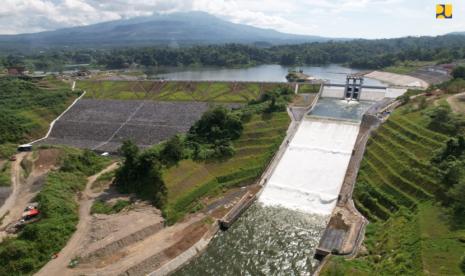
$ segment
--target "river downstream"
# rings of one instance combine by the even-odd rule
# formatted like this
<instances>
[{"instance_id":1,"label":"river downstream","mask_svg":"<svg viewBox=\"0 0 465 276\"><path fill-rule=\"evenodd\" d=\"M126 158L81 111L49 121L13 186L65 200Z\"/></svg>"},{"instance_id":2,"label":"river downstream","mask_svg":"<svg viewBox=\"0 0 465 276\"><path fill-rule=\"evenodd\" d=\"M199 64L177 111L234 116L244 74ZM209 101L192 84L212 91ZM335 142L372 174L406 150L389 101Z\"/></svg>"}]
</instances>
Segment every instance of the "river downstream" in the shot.
<instances>
[{"instance_id":1,"label":"river downstream","mask_svg":"<svg viewBox=\"0 0 465 276\"><path fill-rule=\"evenodd\" d=\"M310 275L317 265L317 261L313 259L314 251L317 245L326 225L327 216L312 215L278 207L266 207L259 203L254 203L226 232L219 232L202 255L173 275L184 275L188 276L199 275L229 275L233 276L242 275Z\"/></svg>"}]
</instances>

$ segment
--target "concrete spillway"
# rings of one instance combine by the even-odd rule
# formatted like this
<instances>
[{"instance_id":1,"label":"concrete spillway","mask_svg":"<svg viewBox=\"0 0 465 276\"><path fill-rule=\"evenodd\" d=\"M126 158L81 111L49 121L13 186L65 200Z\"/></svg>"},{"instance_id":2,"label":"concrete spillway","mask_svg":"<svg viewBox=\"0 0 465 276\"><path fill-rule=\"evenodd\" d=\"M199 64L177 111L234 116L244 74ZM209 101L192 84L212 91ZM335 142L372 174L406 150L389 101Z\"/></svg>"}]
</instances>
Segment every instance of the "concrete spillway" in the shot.
<instances>
[{"instance_id":1,"label":"concrete spillway","mask_svg":"<svg viewBox=\"0 0 465 276\"><path fill-rule=\"evenodd\" d=\"M303 121L275 170L266 185L259 199L265 205L280 206L290 209L310 213L325 215L331 214L336 202L347 168L359 129L359 123L320 119L311 119Z\"/></svg>"},{"instance_id":2,"label":"concrete spillway","mask_svg":"<svg viewBox=\"0 0 465 276\"><path fill-rule=\"evenodd\" d=\"M214 239L204 254L174 275L311 275L319 261L312 258L336 203L352 153L359 130L359 123L363 113L370 107L372 103L358 102L347 103L338 99L320 99L311 116L304 119L266 183L258 199L231 227L228 231L219 233Z\"/></svg>"}]
</instances>

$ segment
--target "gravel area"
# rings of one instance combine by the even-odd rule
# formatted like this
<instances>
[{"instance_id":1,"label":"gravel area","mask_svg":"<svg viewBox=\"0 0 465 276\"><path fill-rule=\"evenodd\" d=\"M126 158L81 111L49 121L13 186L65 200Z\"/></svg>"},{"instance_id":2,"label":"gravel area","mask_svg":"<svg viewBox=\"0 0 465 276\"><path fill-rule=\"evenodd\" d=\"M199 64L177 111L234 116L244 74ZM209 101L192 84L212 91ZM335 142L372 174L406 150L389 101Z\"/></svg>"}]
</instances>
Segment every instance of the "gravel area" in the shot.
<instances>
[{"instance_id":1,"label":"gravel area","mask_svg":"<svg viewBox=\"0 0 465 276\"><path fill-rule=\"evenodd\" d=\"M62 144L82 148L94 149L102 151L116 152L124 140L130 139L140 146L145 147L156 144L171 137L176 134L187 132L192 124L196 122L206 110L210 108L211 104L204 102L165 102L143 101L106 100L82 99L57 121L49 137L41 142L41 144ZM234 108L239 106L236 104L227 106Z\"/></svg>"},{"instance_id":2,"label":"gravel area","mask_svg":"<svg viewBox=\"0 0 465 276\"><path fill-rule=\"evenodd\" d=\"M451 76L428 70L427 68L421 68L409 74L409 75L423 80L430 84L438 84L440 83L451 79Z\"/></svg>"}]
</instances>

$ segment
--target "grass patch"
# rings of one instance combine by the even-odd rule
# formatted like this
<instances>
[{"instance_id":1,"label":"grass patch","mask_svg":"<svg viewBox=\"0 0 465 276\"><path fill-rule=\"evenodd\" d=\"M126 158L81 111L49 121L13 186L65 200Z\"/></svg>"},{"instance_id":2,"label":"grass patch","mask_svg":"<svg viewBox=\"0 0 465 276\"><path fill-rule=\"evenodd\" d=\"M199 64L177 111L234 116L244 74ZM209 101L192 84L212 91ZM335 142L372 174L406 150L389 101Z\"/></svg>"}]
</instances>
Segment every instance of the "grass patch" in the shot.
<instances>
[{"instance_id":1,"label":"grass patch","mask_svg":"<svg viewBox=\"0 0 465 276\"><path fill-rule=\"evenodd\" d=\"M76 87L83 90L87 91L86 98L127 100L143 99L163 101L194 101L217 102L231 102L244 103L258 98L264 89L263 84L255 83L238 83L216 82L212 83L208 82L178 82L174 81L166 82L160 82L144 81L140 82L132 81L96 81L82 80L77 82ZM270 90L285 85L278 84L273 84L265 89Z\"/></svg>"},{"instance_id":2,"label":"grass patch","mask_svg":"<svg viewBox=\"0 0 465 276\"><path fill-rule=\"evenodd\" d=\"M17 147L15 144L7 143L5 144L0 144L0 159L9 159L12 155L16 154L16 151Z\"/></svg>"},{"instance_id":3,"label":"grass patch","mask_svg":"<svg viewBox=\"0 0 465 276\"><path fill-rule=\"evenodd\" d=\"M411 73L422 67L430 65L434 65L434 62L426 61L405 61L403 62L397 62L397 64L392 66L386 67L383 70L383 71L400 74L406 74Z\"/></svg>"},{"instance_id":4,"label":"grass patch","mask_svg":"<svg viewBox=\"0 0 465 276\"><path fill-rule=\"evenodd\" d=\"M94 183L92 183L91 189L102 189L105 185L109 183L114 179L115 175L115 171L109 171L99 176Z\"/></svg>"},{"instance_id":5,"label":"grass patch","mask_svg":"<svg viewBox=\"0 0 465 276\"><path fill-rule=\"evenodd\" d=\"M1 166L0 167L0 187L10 186L11 184L11 163L8 161L7 161Z\"/></svg>"},{"instance_id":6,"label":"grass patch","mask_svg":"<svg viewBox=\"0 0 465 276\"><path fill-rule=\"evenodd\" d=\"M125 208L131 204L130 201L126 200L118 200L118 201L114 203L110 203L100 200L96 200L93 204L91 208L91 214L105 214L109 215L110 214L114 214L118 213Z\"/></svg>"},{"instance_id":7,"label":"grass patch","mask_svg":"<svg viewBox=\"0 0 465 276\"><path fill-rule=\"evenodd\" d=\"M193 210L199 206L199 199L208 195L213 195L219 193L228 188L249 184L255 181L261 174L281 143L285 135L287 127L290 122L286 112L278 112L268 116L254 115L244 127L243 135L233 143L235 146L240 145L237 152L241 151L241 154L236 153L232 158L220 161L200 161L184 160L180 162L178 166L172 167L163 173L163 178L168 190L168 199L164 212L168 222L174 222ZM272 128L274 134L270 136L266 135L250 138L248 134L258 131L259 132L267 131Z\"/></svg>"},{"instance_id":8,"label":"grass patch","mask_svg":"<svg viewBox=\"0 0 465 276\"><path fill-rule=\"evenodd\" d=\"M78 92L72 92L64 82L57 82L52 86L45 88L44 84L54 81L51 79L44 80L40 83L29 80L16 78L0 78L0 144L9 143L23 143L43 136L46 132L49 126L49 122L59 115L78 95ZM0 152L4 152L3 146L0 150Z\"/></svg>"},{"instance_id":9,"label":"grass patch","mask_svg":"<svg viewBox=\"0 0 465 276\"><path fill-rule=\"evenodd\" d=\"M321 85L322 84L299 84L298 94L299 93L318 93L320 89Z\"/></svg>"},{"instance_id":10,"label":"grass patch","mask_svg":"<svg viewBox=\"0 0 465 276\"><path fill-rule=\"evenodd\" d=\"M22 159L20 165L24 173L24 177L27 178L28 178L33 169L34 163L34 162L32 159L33 157L26 156L26 157Z\"/></svg>"}]
</instances>

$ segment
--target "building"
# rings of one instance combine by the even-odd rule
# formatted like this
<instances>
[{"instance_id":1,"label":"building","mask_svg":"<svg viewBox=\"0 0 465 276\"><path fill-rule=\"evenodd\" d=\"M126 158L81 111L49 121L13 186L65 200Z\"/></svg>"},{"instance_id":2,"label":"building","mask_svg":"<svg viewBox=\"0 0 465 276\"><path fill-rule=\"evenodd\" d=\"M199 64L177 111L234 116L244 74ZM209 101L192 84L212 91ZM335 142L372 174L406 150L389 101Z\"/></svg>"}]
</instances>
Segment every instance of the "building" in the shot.
<instances>
[{"instance_id":1,"label":"building","mask_svg":"<svg viewBox=\"0 0 465 276\"><path fill-rule=\"evenodd\" d=\"M26 72L26 68L23 66L12 66L7 68L8 74L10 76L24 76Z\"/></svg>"}]
</instances>

